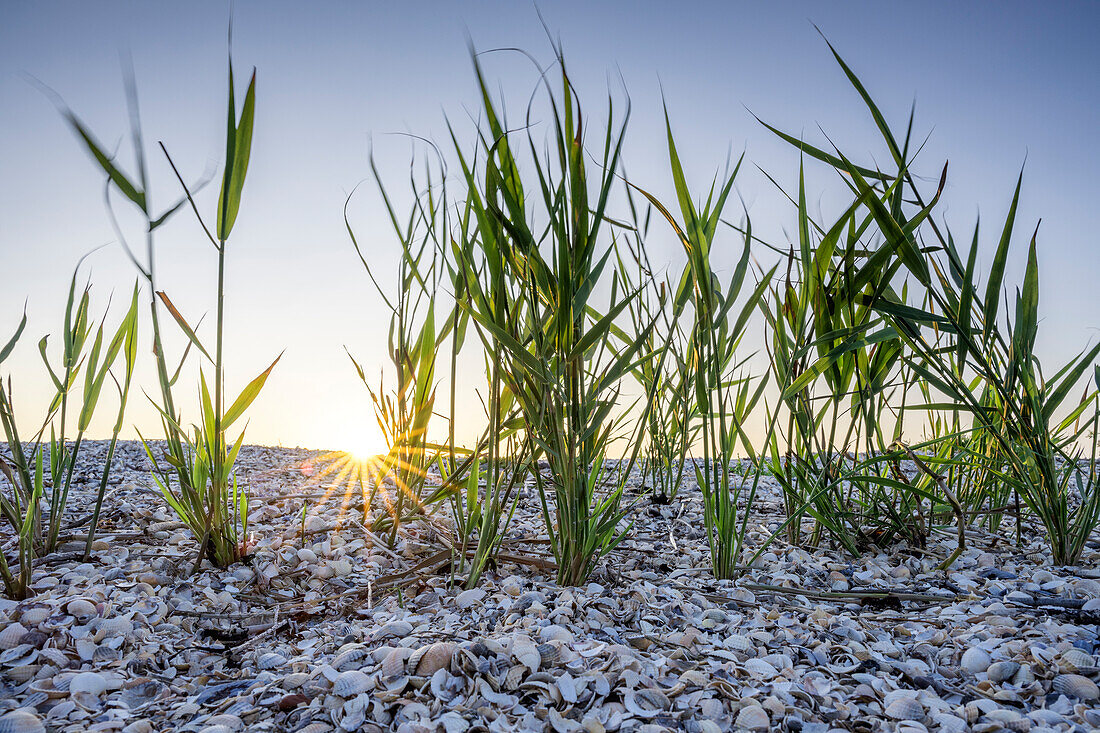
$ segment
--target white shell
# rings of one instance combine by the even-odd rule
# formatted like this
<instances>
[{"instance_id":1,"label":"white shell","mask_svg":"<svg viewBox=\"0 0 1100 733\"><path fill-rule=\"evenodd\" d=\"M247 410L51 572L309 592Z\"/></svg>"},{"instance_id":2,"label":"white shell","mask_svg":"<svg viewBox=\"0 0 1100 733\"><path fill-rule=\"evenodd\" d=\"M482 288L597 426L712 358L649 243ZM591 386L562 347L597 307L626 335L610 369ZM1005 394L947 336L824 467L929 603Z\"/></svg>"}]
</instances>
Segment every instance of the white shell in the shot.
<instances>
[{"instance_id":1,"label":"white shell","mask_svg":"<svg viewBox=\"0 0 1100 733\"><path fill-rule=\"evenodd\" d=\"M1090 669L1096 666L1096 661L1093 656L1075 647L1071 647L1062 653L1058 659L1058 663L1061 668L1071 672Z\"/></svg>"},{"instance_id":2,"label":"white shell","mask_svg":"<svg viewBox=\"0 0 1100 733\"><path fill-rule=\"evenodd\" d=\"M769 730L771 723L767 712L761 707L757 705L748 705L741 709L736 718L735 724L736 728L745 730L756 731L765 731Z\"/></svg>"},{"instance_id":3,"label":"white shell","mask_svg":"<svg viewBox=\"0 0 1100 733\"><path fill-rule=\"evenodd\" d=\"M992 664L988 667L987 672L988 679L992 682L1001 682L1011 679L1016 675L1020 668L1020 664L1013 661L1000 661Z\"/></svg>"},{"instance_id":4,"label":"white shell","mask_svg":"<svg viewBox=\"0 0 1100 733\"><path fill-rule=\"evenodd\" d=\"M1077 674L1064 674L1056 676L1052 682L1052 688L1055 692L1087 701L1097 700L1100 696L1100 689L1095 682L1088 678Z\"/></svg>"},{"instance_id":5,"label":"white shell","mask_svg":"<svg viewBox=\"0 0 1100 733\"><path fill-rule=\"evenodd\" d=\"M924 719L924 708L919 701L910 697L901 697L888 704L884 711L887 716L895 720L902 720L919 721Z\"/></svg>"},{"instance_id":6,"label":"white shell","mask_svg":"<svg viewBox=\"0 0 1100 733\"><path fill-rule=\"evenodd\" d=\"M20 709L10 711L0 716L0 733L45 733L46 729L41 719L35 714L27 710Z\"/></svg>"},{"instance_id":7,"label":"white shell","mask_svg":"<svg viewBox=\"0 0 1100 733\"><path fill-rule=\"evenodd\" d=\"M533 672L537 672L541 664L541 656L537 647L531 639L525 635L520 634L514 637L511 650L511 654L518 662L526 667Z\"/></svg>"},{"instance_id":8,"label":"white shell","mask_svg":"<svg viewBox=\"0 0 1100 733\"><path fill-rule=\"evenodd\" d=\"M81 672L69 679L69 691L71 695L82 693L86 693L93 696L98 696L107 690L108 685L106 679L101 675L95 672Z\"/></svg>"},{"instance_id":9,"label":"white shell","mask_svg":"<svg viewBox=\"0 0 1100 733\"><path fill-rule=\"evenodd\" d=\"M23 636L28 630L19 623L9 623L0 633L0 649L10 649L16 647Z\"/></svg>"},{"instance_id":10,"label":"white shell","mask_svg":"<svg viewBox=\"0 0 1100 733\"><path fill-rule=\"evenodd\" d=\"M725 638L724 644L727 648L737 652L745 653L755 650L755 645L751 639L741 635L733 634Z\"/></svg>"},{"instance_id":11,"label":"white shell","mask_svg":"<svg viewBox=\"0 0 1100 733\"><path fill-rule=\"evenodd\" d=\"M98 615L96 605L85 599L76 599L71 601L66 605L65 609L67 613L75 618L79 623L85 623Z\"/></svg>"},{"instance_id":12,"label":"white shell","mask_svg":"<svg viewBox=\"0 0 1100 733\"><path fill-rule=\"evenodd\" d=\"M370 678L364 672L357 670L349 670L340 673L333 683L332 692L339 697L348 698L352 697L366 691L370 688Z\"/></svg>"},{"instance_id":13,"label":"white shell","mask_svg":"<svg viewBox=\"0 0 1100 733\"><path fill-rule=\"evenodd\" d=\"M977 647L970 647L963 654L960 662L960 666L970 673L975 674L986 671L991 663L991 658L987 652Z\"/></svg>"}]
</instances>

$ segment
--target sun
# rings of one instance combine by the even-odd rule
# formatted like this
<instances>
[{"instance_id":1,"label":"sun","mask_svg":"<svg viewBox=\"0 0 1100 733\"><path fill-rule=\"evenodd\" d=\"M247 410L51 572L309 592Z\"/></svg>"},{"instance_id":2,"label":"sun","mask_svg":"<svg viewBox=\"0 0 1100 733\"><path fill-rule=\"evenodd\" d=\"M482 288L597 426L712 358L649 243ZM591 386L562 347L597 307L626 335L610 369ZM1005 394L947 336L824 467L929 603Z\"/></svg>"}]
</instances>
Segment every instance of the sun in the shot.
<instances>
[{"instance_id":1,"label":"sun","mask_svg":"<svg viewBox=\"0 0 1100 733\"><path fill-rule=\"evenodd\" d=\"M379 432L360 425L347 425L341 432L342 439L336 445L355 462L359 464L369 464L377 461L379 456L384 455L389 451L384 438Z\"/></svg>"}]
</instances>

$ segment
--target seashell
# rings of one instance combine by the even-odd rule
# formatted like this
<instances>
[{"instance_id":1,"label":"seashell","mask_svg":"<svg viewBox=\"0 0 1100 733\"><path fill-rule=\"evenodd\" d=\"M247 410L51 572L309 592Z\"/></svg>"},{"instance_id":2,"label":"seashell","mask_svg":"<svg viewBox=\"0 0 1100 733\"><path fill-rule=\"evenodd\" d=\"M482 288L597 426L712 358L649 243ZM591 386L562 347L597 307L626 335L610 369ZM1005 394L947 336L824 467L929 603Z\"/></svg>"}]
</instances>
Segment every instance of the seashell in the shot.
<instances>
[{"instance_id":1,"label":"seashell","mask_svg":"<svg viewBox=\"0 0 1100 733\"><path fill-rule=\"evenodd\" d=\"M1020 664L1013 661L1000 661L990 665L986 671L988 678L991 682L1002 682L1011 679L1016 675L1020 668Z\"/></svg>"},{"instance_id":2,"label":"seashell","mask_svg":"<svg viewBox=\"0 0 1100 733\"><path fill-rule=\"evenodd\" d=\"M14 666L31 663L35 661L39 655L38 651L28 644L21 644L19 645L0 653L0 664L7 666Z\"/></svg>"},{"instance_id":3,"label":"seashell","mask_svg":"<svg viewBox=\"0 0 1100 733\"><path fill-rule=\"evenodd\" d=\"M438 642L416 650L409 658L408 663L409 674L430 677L437 671L448 667L454 654L455 644L448 642Z\"/></svg>"},{"instance_id":4,"label":"seashell","mask_svg":"<svg viewBox=\"0 0 1100 733\"><path fill-rule=\"evenodd\" d=\"M547 643L547 642L558 641L571 645L574 641L574 636L568 629L556 624L551 624L540 629L539 636L542 642Z\"/></svg>"},{"instance_id":5,"label":"seashell","mask_svg":"<svg viewBox=\"0 0 1100 733\"><path fill-rule=\"evenodd\" d=\"M22 664L8 669L3 673L10 679L20 684L24 683L34 678L42 667L40 664Z\"/></svg>"},{"instance_id":6,"label":"seashell","mask_svg":"<svg viewBox=\"0 0 1100 733\"><path fill-rule=\"evenodd\" d=\"M910 697L900 697L886 706L884 712L890 718L897 720L922 721L925 717L924 708L922 704L914 698Z\"/></svg>"},{"instance_id":7,"label":"seashell","mask_svg":"<svg viewBox=\"0 0 1100 733\"><path fill-rule=\"evenodd\" d=\"M272 652L268 652L260 655L257 661L257 667L262 670L268 670L281 668L287 664L287 660L283 655Z\"/></svg>"},{"instance_id":8,"label":"seashell","mask_svg":"<svg viewBox=\"0 0 1100 733\"><path fill-rule=\"evenodd\" d=\"M37 649L41 649L46 643L50 637L44 633L36 630L29 631L20 638L20 645L28 645Z\"/></svg>"},{"instance_id":9,"label":"seashell","mask_svg":"<svg viewBox=\"0 0 1100 733\"><path fill-rule=\"evenodd\" d=\"M280 686L285 690L292 690L301 687L309 678L309 674L302 672L294 672L283 677Z\"/></svg>"},{"instance_id":10,"label":"seashell","mask_svg":"<svg viewBox=\"0 0 1100 733\"><path fill-rule=\"evenodd\" d=\"M468 610L482 600L486 596L486 591L481 588L473 588L463 591L457 594L454 599L455 606L461 610Z\"/></svg>"},{"instance_id":11,"label":"seashell","mask_svg":"<svg viewBox=\"0 0 1100 733\"><path fill-rule=\"evenodd\" d=\"M848 647L855 658L861 662L871 659L872 655L870 650L860 642L854 640L848 641Z\"/></svg>"},{"instance_id":12,"label":"seashell","mask_svg":"<svg viewBox=\"0 0 1100 733\"><path fill-rule=\"evenodd\" d=\"M1083 670L1089 670L1095 666L1096 662L1093 656L1080 649L1072 647L1063 652L1057 660L1060 667L1070 672L1077 672Z\"/></svg>"},{"instance_id":13,"label":"seashell","mask_svg":"<svg viewBox=\"0 0 1100 733\"><path fill-rule=\"evenodd\" d=\"M1012 683L1018 687L1024 687L1034 682L1035 676L1029 664L1023 664L1013 677Z\"/></svg>"},{"instance_id":14,"label":"seashell","mask_svg":"<svg viewBox=\"0 0 1100 733\"><path fill-rule=\"evenodd\" d=\"M725 647L736 652L747 653L755 650L755 645L751 639L741 635L733 634L726 637L724 643Z\"/></svg>"},{"instance_id":15,"label":"seashell","mask_svg":"<svg viewBox=\"0 0 1100 733\"><path fill-rule=\"evenodd\" d=\"M383 678L389 678L398 676L404 674L406 661L410 656L412 650L404 647L398 647L391 650L383 659L381 665L381 670Z\"/></svg>"},{"instance_id":16,"label":"seashell","mask_svg":"<svg viewBox=\"0 0 1100 733\"><path fill-rule=\"evenodd\" d=\"M1088 678L1077 674L1062 674L1054 678L1051 686L1054 691L1067 696L1087 701L1100 699L1100 689L1095 682Z\"/></svg>"},{"instance_id":17,"label":"seashell","mask_svg":"<svg viewBox=\"0 0 1100 733\"><path fill-rule=\"evenodd\" d=\"M541 659L541 663L543 667L550 667L560 660L561 653L559 647L552 644L541 644L536 647Z\"/></svg>"},{"instance_id":18,"label":"seashell","mask_svg":"<svg viewBox=\"0 0 1100 733\"><path fill-rule=\"evenodd\" d=\"M938 713L932 716L932 720L939 728L940 733L964 733L969 730L969 726L965 720L955 715L947 713Z\"/></svg>"},{"instance_id":19,"label":"seashell","mask_svg":"<svg viewBox=\"0 0 1100 733\"><path fill-rule=\"evenodd\" d=\"M345 671L354 668L358 668L369 653L362 645L356 644L341 646L341 651L335 656L331 662L331 666L338 671Z\"/></svg>"},{"instance_id":20,"label":"seashell","mask_svg":"<svg viewBox=\"0 0 1100 733\"><path fill-rule=\"evenodd\" d=\"M315 721L297 729L296 733L327 733L333 730L333 726L323 722Z\"/></svg>"},{"instance_id":21,"label":"seashell","mask_svg":"<svg viewBox=\"0 0 1100 733\"><path fill-rule=\"evenodd\" d=\"M17 622L8 624L0 633L0 648L5 650L13 648L19 645L22 638L29 630Z\"/></svg>"},{"instance_id":22,"label":"seashell","mask_svg":"<svg viewBox=\"0 0 1100 733\"><path fill-rule=\"evenodd\" d=\"M62 650L51 647L45 647L39 651L39 659L44 660L60 668L64 668L69 666L69 659Z\"/></svg>"},{"instance_id":23,"label":"seashell","mask_svg":"<svg viewBox=\"0 0 1100 733\"><path fill-rule=\"evenodd\" d=\"M34 713L25 709L16 709L0 715L0 733L45 733L46 729L41 719Z\"/></svg>"},{"instance_id":24,"label":"seashell","mask_svg":"<svg viewBox=\"0 0 1100 733\"><path fill-rule=\"evenodd\" d=\"M98 615L98 610L95 604L85 599L76 599L71 601L66 605L65 609L67 613L75 618L82 625Z\"/></svg>"},{"instance_id":25,"label":"seashell","mask_svg":"<svg viewBox=\"0 0 1100 733\"><path fill-rule=\"evenodd\" d=\"M102 620L96 628L96 632L93 638L96 642L101 642L106 639L120 638L127 639L133 634L134 626L130 618L123 616L118 616Z\"/></svg>"},{"instance_id":26,"label":"seashell","mask_svg":"<svg viewBox=\"0 0 1100 733\"><path fill-rule=\"evenodd\" d=\"M345 559L339 559L329 562L328 565L337 577L342 577L351 574L354 569L353 563Z\"/></svg>"},{"instance_id":27,"label":"seashell","mask_svg":"<svg viewBox=\"0 0 1100 733\"><path fill-rule=\"evenodd\" d=\"M27 626L34 626L39 624L46 620L50 616L52 611L48 606L41 604L36 604L27 607L21 610L19 618L20 622Z\"/></svg>"},{"instance_id":28,"label":"seashell","mask_svg":"<svg viewBox=\"0 0 1100 733\"><path fill-rule=\"evenodd\" d=\"M333 683L332 692L339 697L348 698L355 696L370 689L370 679L368 675L358 670L349 670L340 673Z\"/></svg>"},{"instance_id":29,"label":"seashell","mask_svg":"<svg viewBox=\"0 0 1100 733\"><path fill-rule=\"evenodd\" d=\"M44 679L36 681L29 685L29 689L34 692L45 694L48 699L54 699L64 697L68 694L67 683L62 690L55 687L54 679Z\"/></svg>"},{"instance_id":30,"label":"seashell","mask_svg":"<svg viewBox=\"0 0 1100 733\"><path fill-rule=\"evenodd\" d=\"M126 682L120 696L123 703L131 710L135 710L156 700L158 696L164 687L160 682L147 678L140 678Z\"/></svg>"},{"instance_id":31,"label":"seashell","mask_svg":"<svg viewBox=\"0 0 1100 733\"><path fill-rule=\"evenodd\" d=\"M404 621L393 621L386 624L371 635L371 641L380 641L388 638L405 637L411 634L413 628L411 623Z\"/></svg>"},{"instance_id":32,"label":"seashell","mask_svg":"<svg viewBox=\"0 0 1100 733\"><path fill-rule=\"evenodd\" d=\"M769 680L779 675L779 672L769 663L757 658L750 658L744 663L744 667L754 678L765 680Z\"/></svg>"},{"instance_id":33,"label":"seashell","mask_svg":"<svg viewBox=\"0 0 1100 733\"><path fill-rule=\"evenodd\" d=\"M991 658L987 652L977 647L970 647L964 653L960 661L960 666L964 669L972 674L976 674L987 670L991 663Z\"/></svg>"},{"instance_id":34,"label":"seashell","mask_svg":"<svg viewBox=\"0 0 1100 733\"><path fill-rule=\"evenodd\" d=\"M541 656L537 647L529 637L521 634L514 637L511 647L511 655L519 662L525 666L532 672L537 672L541 664Z\"/></svg>"},{"instance_id":35,"label":"seashell","mask_svg":"<svg viewBox=\"0 0 1100 733\"><path fill-rule=\"evenodd\" d=\"M208 726L215 726L224 728L231 731L236 731L243 727L244 723L238 716L230 714L219 714L209 717L206 722Z\"/></svg>"},{"instance_id":36,"label":"seashell","mask_svg":"<svg viewBox=\"0 0 1100 733\"><path fill-rule=\"evenodd\" d=\"M655 689L629 690L624 697L623 703L627 710L637 717L654 717L663 712L671 709L671 702L665 694Z\"/></svg>"},{"instance_id":37,"label":"seashell","mask_svg":"<svg viewBox=\"0 0 1100 733\"><path fill-rule=\"evenodd\" d=\"M84 693L93 696L98 696L104 693L108 686L106 679L101 674L94 672L83 672L77 674L70 678L69 683L69 691L70 695L75 695L80 693Z\"/></svg>"},{"instance_id":38,"label":"seashell","mask_svg":"<svg viewBox=\"0 0 1100 733\"><path fill-rule=\"evenodd\" d=\"M1003 708L997 708L986 713L986 719L998 723L1003 727L1009 730L1025 733L1030 730L1031 722L1015 711Z\"/></svg>"},{"instance_id":39,"label":"seashell","mask_svg":"<svg viewBox=\"0 0 1100 733\"><path fill-rule=\"evenodd\" d=\"M760 705L751 704L742 708L735 719L735 727L742 730L759 731L766 731L770 729L770 719L767 712Z\"/></svg>"},{"instance_id":40,"label":"seashell","mask_svg":"<svg viewBox=\"0 0 1100 733\"><path fill-rule=\"evenodd\" d=\"M511 691L519 688L520 684L527 673L528 669L525 665L515 665L509 668L504 677L501 686L505 689Z\"/></svg>"}]
</instances>

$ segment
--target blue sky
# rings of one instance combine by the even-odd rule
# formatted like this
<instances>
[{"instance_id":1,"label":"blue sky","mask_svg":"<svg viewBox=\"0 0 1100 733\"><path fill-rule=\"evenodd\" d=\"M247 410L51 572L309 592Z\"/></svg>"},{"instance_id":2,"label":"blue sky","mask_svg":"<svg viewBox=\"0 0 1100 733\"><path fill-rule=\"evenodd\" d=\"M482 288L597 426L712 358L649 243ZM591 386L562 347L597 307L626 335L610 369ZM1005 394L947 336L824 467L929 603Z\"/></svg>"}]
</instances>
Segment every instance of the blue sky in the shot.
<instances>
[{"instance_id":1,"label":"blue sky","mask_svg":"<svg viewBox=\"0 0 1100 733\"><path fill-rule=\"evenodd\" d=\"M1025 241L1040 216L1043 330L1039 349L1053 364L1100 336L1097 166L1100 162L1100 54L1093 38L1100 16L1096 3L686 3L542 2L542 16L564 45L568 66L595 125L609 90L618 101L628 92L633 110L624 154L631 178L662 196L671 195L660 110L664 93L689 177L701 185L743 150L749 163L737 183L758 233L781 242L792 220L790 207L755 166L761 166L787 187L797 181L798 155L757 124L748 111L821 145L826 137L864 162L883 155L872 124L814 27L815 22L861 77L892 123L902 126L915 100L917 135L932 135L918 162L917 172L933 179L949 159L949 185L941 212L957 231L968 231L980 212L990 249L1020 167L1027 161L1011 279L1021 276ZM523 47L547 63L552 53L533 3L485 2L351 3L235 2L233 56L239 71L258 67L256 130L248 183L228 259L228 368L231 384L242 384L285 347L287 352L252 414L249 438L257 442L344 448L378 445L369 402L343 352L345 344L377 374L384 347L385 317L343 229L342 208L348 192L369 176L368 152L372 147L384 176L402 191L412 146L404 131L446 142L448 118L468 133L478 101L467 48ZM220 2L5 3L0 31L0 248L0 336L13 330L26 299L30 316L28 336L2 370L15 376L18 407L29 417L44 408L48 383L33 344L57 326L71 269L82 253L115 239L104 210L101 177L45 97L24 78L29 74L58 91L108 146L122 140L127 126L118 55L125 49L134 59L149 144L161 139L190 178L220 162L224 108L227 5ZM188 314L212 310L216 260L192 219L184 213L162 231L162 285ZM351 205L352 218L362 239L383 265L396 251L372 185L363 186ZM518 116L535 82L533 68L514 54L492 54L484 62ZM135 275L116 244L89 259L97 304L129 289ZM842 201L835 175L811 165L814 205L830 213ZM178 194L166 164L157 156L153 168L153 199L164 205ZM156 413L137 396L130 422L149 427ZM672 261L676 248L657 235L652 257ZM155 387L148 367L138 375L143 387ZM464 409L476 410L476 396L468 394Z\"/></svg>"}]
</instances>

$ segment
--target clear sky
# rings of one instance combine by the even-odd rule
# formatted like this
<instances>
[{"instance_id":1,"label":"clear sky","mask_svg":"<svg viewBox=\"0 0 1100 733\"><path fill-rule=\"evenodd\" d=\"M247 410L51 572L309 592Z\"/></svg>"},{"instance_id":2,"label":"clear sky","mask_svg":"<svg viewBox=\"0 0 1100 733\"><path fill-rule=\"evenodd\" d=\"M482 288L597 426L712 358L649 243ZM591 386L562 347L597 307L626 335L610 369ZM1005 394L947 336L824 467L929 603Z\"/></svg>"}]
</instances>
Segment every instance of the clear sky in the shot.
<instances>
[{"instance_id":1,"label":"clear sky","mask_svg":"<svg viewBox=\"0 0 1100 733\"><path fill-rule=\"evenodd\" d=\"M861 77L888 117L901 127L915 99L918 135L932 134L917 171L933 179L949 158L950 183L941 212L957 230L968 231L981 212L989 246L1005 213L1017 172L1027 159L1011 280L1021 278L1025 235L1040 217L1043 331L1039 350L1054 363L1099 336L1100 192L1100 50L1095 41L1100 8L1096 3L544 2L539 6L551 30L561 38L571 74L591 112L602 107L608 91L633 103L625 155L631 178L662 195L671 194L660 113L663 88L688 174L700 186L740 151L788 187L797 180L798 154L756 124L748 110L793 133L823 144L818 125L845 151L866 161L883 153L867 115L812 25L817 24ZM467 48L522 47L547 62L552 54L533 3L454 2L236 2L233 7L234 56L239 72L258 67L256 124L250 172L228 259L228 371L231 387L241 385L285 347L287 353L251 414L250 441L363 450L379 445L368 399L342 349L347 345L377 377L383 355L386 317L343 231L342 209L347 192L369 176L368 151L372 146L384 175L403 191L411 145L403 131L445 142L447 117L468 132L478 101ZM28 301L28 334L2 371L14 375L17 405L29 423L46 405L48 382L34 346L40 335L57 331L70 271L82 253L115 239L103 206L102 178L48 101L24 78L30 74L56 90L108 146L122 141L127 127L119 57L126 50L135 59L147 140L163 140L189 178L222 161L227 3L58 2L4 3L0 7L0 334L5 341ZM189 315L212 311L216 259L186 212L162 230L161 284ZM792 219L789 206L760 173L749 165L737 184L758 232L781 242ZM372 185L364 185L350 207L358 232L380 264L393 259L396 247ZM97 305L126 294L135 274L116 244L89 259ZM532 67L515 55L494 55L485 60L488 76L500 82L518 116L536 79ZM159 208L179 192L162 157L155 157L151 195ZM155 433L155 413L138 392L129 422ZM815 166L823 210L839 204L835 181ZM671 261L676 249L657 236L652 259ZM152 392L155 384L146 347L139 384ZM107 410L92 432L109 430ZM476 396L464 395L465 410L476 410Z\"/></svg>"}]
</instances>

